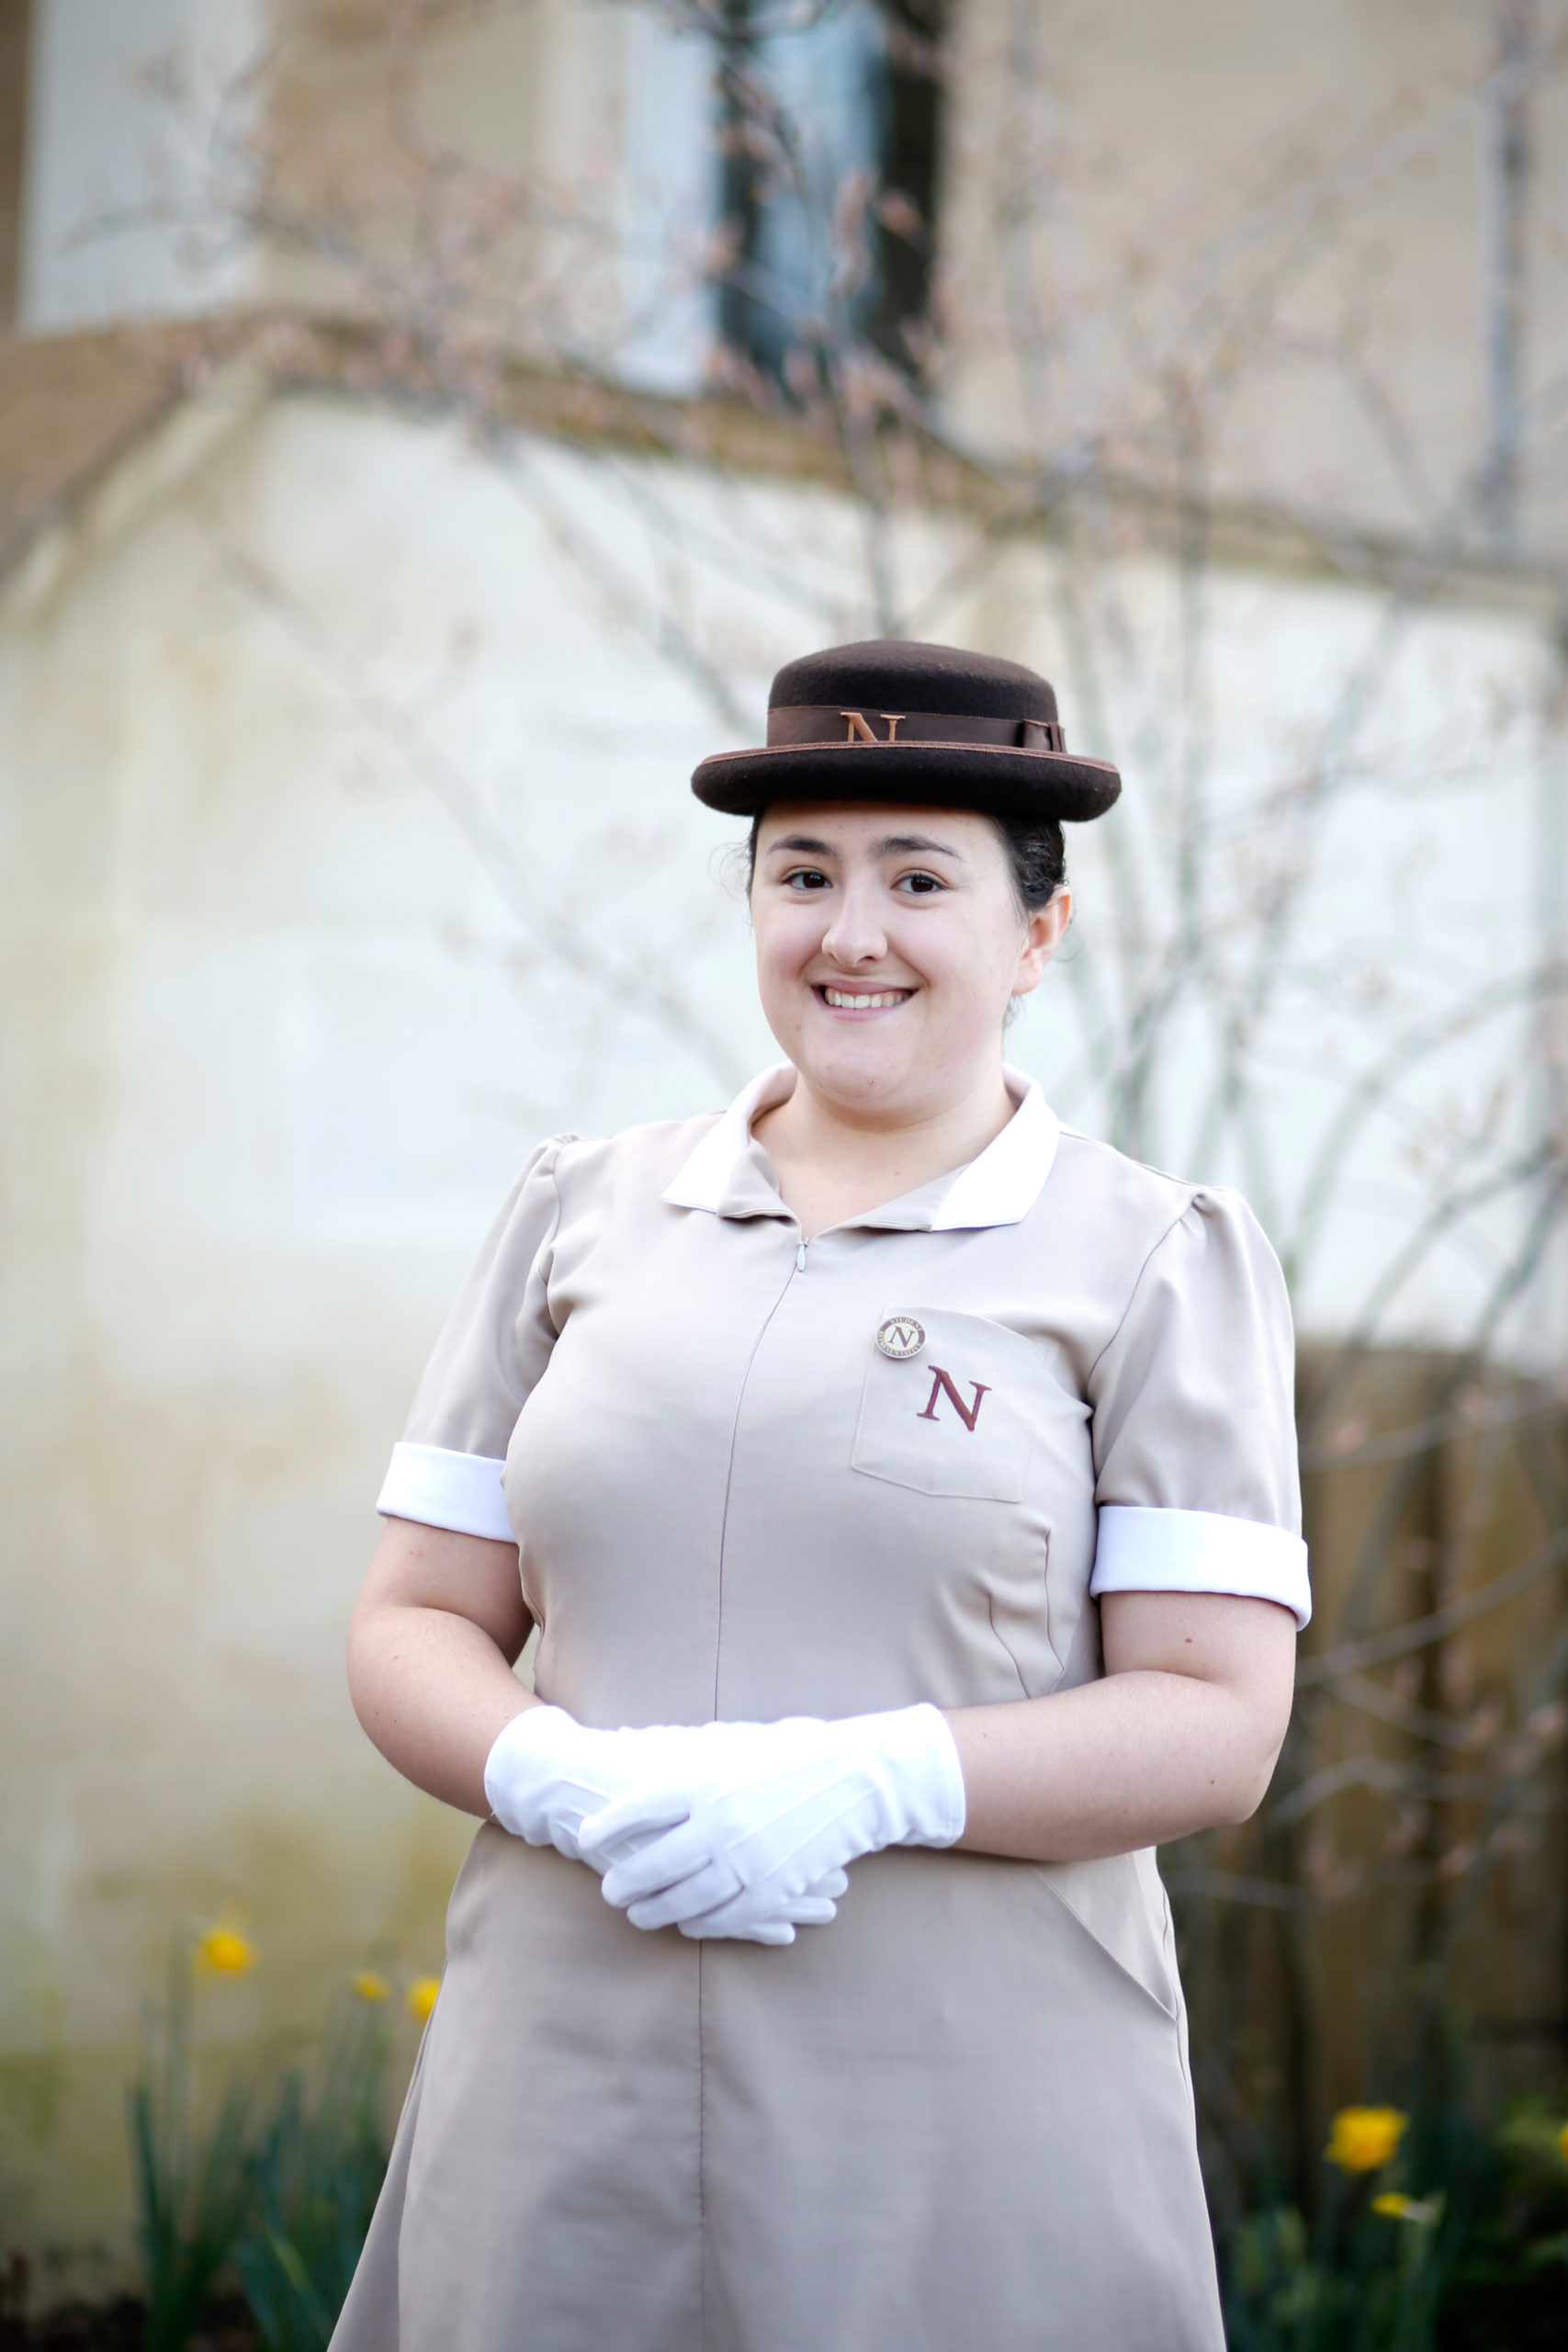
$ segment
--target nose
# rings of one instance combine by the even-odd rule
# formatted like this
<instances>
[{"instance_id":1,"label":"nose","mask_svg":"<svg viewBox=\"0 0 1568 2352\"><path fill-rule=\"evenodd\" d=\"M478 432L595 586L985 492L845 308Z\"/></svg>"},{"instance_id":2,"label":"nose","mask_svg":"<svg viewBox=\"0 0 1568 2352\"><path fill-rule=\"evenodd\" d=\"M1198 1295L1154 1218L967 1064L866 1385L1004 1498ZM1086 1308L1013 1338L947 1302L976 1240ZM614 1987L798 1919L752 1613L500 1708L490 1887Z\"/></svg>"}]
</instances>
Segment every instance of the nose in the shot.
<instances>
[{"instance_id":1,"label":"nose","mask_svg":"<svg viewBox=\"0 0 1568 2352\"><path fill-rule=\"evenodd\" d=\"M887 955L887 940L877 903L878 887L867 878L852 876L846 880L838 896L833 916L822 940L822 952L845 968L879 962Z\"/></svg>"}]
</instances>

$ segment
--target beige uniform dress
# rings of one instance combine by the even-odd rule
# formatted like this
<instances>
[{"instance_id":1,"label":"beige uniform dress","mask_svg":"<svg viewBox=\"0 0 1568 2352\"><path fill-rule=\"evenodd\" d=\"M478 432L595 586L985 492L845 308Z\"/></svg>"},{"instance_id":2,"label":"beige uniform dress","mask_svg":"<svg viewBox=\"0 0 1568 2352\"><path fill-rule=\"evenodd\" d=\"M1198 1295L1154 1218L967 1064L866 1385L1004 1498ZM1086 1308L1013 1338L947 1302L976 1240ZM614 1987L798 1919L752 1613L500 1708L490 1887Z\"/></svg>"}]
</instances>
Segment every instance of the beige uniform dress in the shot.
<instances>
[{"instance_id":1,"label":"beige uniform dress","mask_svg":"<svg viewBox=\"0 0 1568 2352\"><path fill-rule=\"evenodd\" d=\"M1100 1675L1099 1590L1221 1589L1307 1606L1292 1419L1292 1328L1278 1264L1239 1199L1171 1180L1058 1125L1032 1082L1010 1072L1013 1121L967 1168L804 1244L750 1122L794 1083L787 1065L758 1080L728 1114L536 1151L480 1251L427 1371L379 1507L388 1512L518 1541L541 1695L596 1727L1010 1702ZM1169 1908L1151 1851L1070 1866L901 1849L856 1862L835 1921L781 1949L640 1931L604 1902L594 1873L488 1824L479 1830L450 1903L447 1962L365 2254L333 2343L340 2352L1193 2352L1223 2346ZM919 1320L921 1351L895 1362L874 1344L887 1317Z\"/></svg>"}]
</instances>

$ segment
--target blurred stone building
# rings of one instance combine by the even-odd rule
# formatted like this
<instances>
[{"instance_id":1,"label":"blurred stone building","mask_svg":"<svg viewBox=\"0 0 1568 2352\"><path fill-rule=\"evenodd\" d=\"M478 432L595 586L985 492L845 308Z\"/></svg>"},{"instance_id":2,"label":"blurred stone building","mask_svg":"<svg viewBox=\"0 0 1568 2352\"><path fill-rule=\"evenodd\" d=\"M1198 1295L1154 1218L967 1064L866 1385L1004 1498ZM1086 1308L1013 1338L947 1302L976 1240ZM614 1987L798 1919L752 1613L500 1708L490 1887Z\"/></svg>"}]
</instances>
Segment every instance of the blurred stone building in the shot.
<instances>
[{"instance_id":1,"label":"blurred stone building","mask_svg":"<svg viewBox=\"0 0 1568 2352\"><path fill-rule=\"evenodd\" d=\"M1564 860L1560 587L1568 531L1567 100L1552 7L1131 0L847 0L826 8L319 0L7 0L0 12L0 1005L6 1705L0 1712L0 2233L57 2293L118 2274L127 2227L119 2105L139 2011L172 1936L230 1907L249 1918L261 1964L209 1994L205 2031L249 2055L309 2025L350 1967L430 1968L465 1826L394 1781L355 1728L340 1655L385 1457L455 1282L517 1163L537 1138L717 1106L769 1056L719 826L684 789L703 752L758 736L771 670L810 645L894 628L1033 660L1057 680L1070 741L1122 761L1124 808L1075 852L1079 942L1013 1037L1066 1115L1192 1174L1243 1182L1292 1261L1304 1335L1446 1366L1506 1384L1556 1376L1568 1310L1555 1228ZM1553 1945L1495 1997L1521 2028L1562 2009ZM1362 1398L1312 1441L1357 1461L1380 1407Z\"/></svg>"}]
</instances>

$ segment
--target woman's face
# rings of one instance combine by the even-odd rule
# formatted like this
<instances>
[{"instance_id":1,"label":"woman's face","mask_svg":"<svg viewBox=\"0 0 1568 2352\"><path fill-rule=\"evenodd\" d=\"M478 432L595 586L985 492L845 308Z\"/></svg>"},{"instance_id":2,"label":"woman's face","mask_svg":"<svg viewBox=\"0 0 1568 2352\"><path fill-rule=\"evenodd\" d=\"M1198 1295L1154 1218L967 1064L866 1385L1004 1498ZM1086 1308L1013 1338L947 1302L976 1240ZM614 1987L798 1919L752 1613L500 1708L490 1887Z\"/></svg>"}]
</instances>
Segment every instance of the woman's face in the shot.
<instances>
[{"instance_id":1,"label":"woman's face","mask_svg":"<svg viewBox=\"0 0 1568 2352\"><path fill-rule=\"evenodd\" d=\"M768 808L760 828L751 901L761 1003L777 1043L820 1096L845 1111L899 1122L934 1116L999 1073L1002 1023L1010 998L1034 989L1066 926L1070 901L1065 888L1042 911L1025 915L1018 903L1004 842L989 820L975 812L853 804L783 804Z\"/></svg>"}]
</instances>

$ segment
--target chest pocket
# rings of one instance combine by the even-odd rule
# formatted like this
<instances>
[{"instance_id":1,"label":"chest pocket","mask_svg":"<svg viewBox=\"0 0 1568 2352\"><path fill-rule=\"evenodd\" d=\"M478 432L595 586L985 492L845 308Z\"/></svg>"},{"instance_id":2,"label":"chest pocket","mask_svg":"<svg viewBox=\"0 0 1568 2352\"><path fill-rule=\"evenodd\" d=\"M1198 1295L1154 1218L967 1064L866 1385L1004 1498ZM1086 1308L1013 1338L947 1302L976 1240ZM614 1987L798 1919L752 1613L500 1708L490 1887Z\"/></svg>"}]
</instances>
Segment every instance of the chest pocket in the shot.
<instances>
[{"instance_id":1,"label":"chest pocket","mask_svg":"<svg viewBox=\"0 0 1568 2352\"><path fill-rule=\"evenodd\" d=\"M1023 1498L1040 1417L1045 1366L1043 1350L1000 1324L949 1309L897 1310L895 1345L910 1346L909 1324L918 1323L925 1337L917 1353L893 1361L871 1342L851 1462L853 1470L928 1494L1016 1502Z\"/></svg>"}]
</instances>

